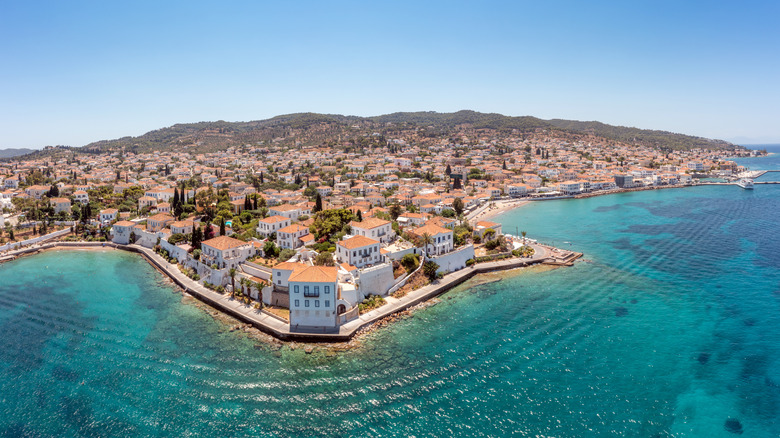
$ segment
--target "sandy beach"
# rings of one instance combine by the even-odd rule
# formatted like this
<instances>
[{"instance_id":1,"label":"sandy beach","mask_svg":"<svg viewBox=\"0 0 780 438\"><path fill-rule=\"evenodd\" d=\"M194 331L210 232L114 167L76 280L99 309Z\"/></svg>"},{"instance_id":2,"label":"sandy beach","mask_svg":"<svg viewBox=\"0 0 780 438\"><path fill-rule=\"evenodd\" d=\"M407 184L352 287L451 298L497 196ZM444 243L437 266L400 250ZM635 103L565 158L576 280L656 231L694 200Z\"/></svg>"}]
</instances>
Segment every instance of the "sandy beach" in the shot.
<instances>
[{"instance_id":1,"label":"sandy beach","mask_svg":"<svg viewBox=\"0 0 780 438\"><path fill-rule=\"evenodd\" d=\"M489 203L484 206L479 208L467 216L467 220L471 223L476 223L476 221L480 221L487 220L498 215L513 209L518 208L530 202L529 200L516 200L513 199L509 200L502 200Z\"/></svg>"}]
</instances>

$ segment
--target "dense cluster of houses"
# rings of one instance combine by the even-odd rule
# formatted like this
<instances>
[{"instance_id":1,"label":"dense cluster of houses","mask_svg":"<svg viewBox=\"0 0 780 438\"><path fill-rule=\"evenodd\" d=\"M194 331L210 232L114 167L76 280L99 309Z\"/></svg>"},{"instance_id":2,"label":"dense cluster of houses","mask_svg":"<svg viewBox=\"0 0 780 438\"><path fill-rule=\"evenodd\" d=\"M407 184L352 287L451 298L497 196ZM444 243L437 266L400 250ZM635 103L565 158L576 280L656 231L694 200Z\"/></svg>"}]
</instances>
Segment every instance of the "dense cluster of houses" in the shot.
<instances>
[{"instance_id":1,"label":"dense cluster of houses","mask_svg":"<svg viewBox=\"0 0 780 438\"><path fill-rule=\"evenodd\" d=\"M691 183L691 174L711 172L730 174L741 168L710 150L663 152L656 149L616 144L612 142L572 143L536 135L531 138L486 139L468 147L442 140L439 144L419 146L401 139L391 139L385 147L357 152L333 146L312 147L252 145L213 153L161 152L137 154L118 151L102 154L78 154L68 151L41 159L0 163L0 204L6 216L20 214L14 199L45 202L60 219L68 219L83 205L98 205L89 222L111 228L111 238L115 243L158 247L209 284L233 285L234 276L270 285L251 292L257 300L290 308L290 325L334 327L356 316L356 306L369 295L387 295L404 280L393 275L393 262L411 253L436 262L442 272L462 269L474 255L474 246L468 242L457 243L454 229L461 221L454 218L494 199L566 195L651 185ZM267 211L248 240L235 238L229 220L223 235L213 223L212 237L201 241L197 253L188 241L169 242L172 236L190 235L204 226L198 212L177 215L174 204L210 189L227 190L231 215L239 215L246 209L248 198L262 198ZM311 230L317 195L324 209L349 209L362 218L349 223L349 231L335 244L335 266L315 266L317 240ZM262 256L269 239L280 249L294 251L290 259L271 267L252 262L253 257ZM131 204L109 207L101 202L109 194L126 196L129 190L136 194ZM487 230L501 236L501 225L486 221L473 224L473 235L481 238ZM267 189L265 180L296 184L297 188ZM397 205L403 208L395 219L388 219L390 208ZM415 242L400 238L395 229L403 229Z\"/></svg>"}]
</instances>

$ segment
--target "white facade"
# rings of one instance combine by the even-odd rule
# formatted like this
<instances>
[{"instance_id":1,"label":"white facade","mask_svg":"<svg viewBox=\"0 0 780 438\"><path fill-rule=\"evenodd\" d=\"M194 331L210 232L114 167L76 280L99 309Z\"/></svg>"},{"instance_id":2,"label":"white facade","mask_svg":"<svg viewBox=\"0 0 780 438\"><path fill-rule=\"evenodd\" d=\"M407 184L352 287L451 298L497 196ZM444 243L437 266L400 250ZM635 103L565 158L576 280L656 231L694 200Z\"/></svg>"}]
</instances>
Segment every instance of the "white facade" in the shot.
<instances>
[{"instance_id":1,"label":"white facade","mask_svg":"<svg viewBox=\"0 0 780 438\"><path fill-rule=\"evenodd\" d=\"M309 230L307 227L297 224L293 224L289 226L278 230L277 238L277 242L280 248L285 249L296 249L302 245L300 238L309 234Z\"/></svg>"},{"instance_id":2,"label":"white facade","mask_svg":"<svg viewBox=\"0 0 780 438\"><path fill-rule=\"evenodd\" d=\"M253 255L253 246L250 242L245 242L226 236L221 236L202 242L201 247L202 252L200 261L207 265L211 265L216 264L219 269L228 268L235 268L242 262Z\"/></svg>"},{"instance_id":3,"label":"white facade","mask_svg":"<svg viewBox=\"0 0 780 438\"><path fill-rule=\"evenodd\" d=\"M358 268L368 265L378 264L384 261L384 257L380 252L380 242L372 239L361 236L356 236L337 243L336 257L343 263L347 263Z\"/></svg>"},{"instance_id":4,"label":"white facade","mask_svg":"<svg viewBox=\"0 0 780 438\"><path fill-rule=\"evenodd\" d=\"M269 235L277 232L281 229L290 225L292 221L288 218L284 216L275 215L270 217L260 220L257 227L256 231L260 234L267 237Z\"/></svg>"},{"instance_id":5,"label":"white facade","mask_svg":"<svg viewBox=\"0 0 780 438\"><path fill-rule=\"evenodd\" d=\"M296 269L290 277L289 282L290 316L290 325L293 330L300 326L333 328L338 324L336 311L339 294L338 290L337 271L336 267L308 266L303 269Z\"/></svg>"}]
</instances>

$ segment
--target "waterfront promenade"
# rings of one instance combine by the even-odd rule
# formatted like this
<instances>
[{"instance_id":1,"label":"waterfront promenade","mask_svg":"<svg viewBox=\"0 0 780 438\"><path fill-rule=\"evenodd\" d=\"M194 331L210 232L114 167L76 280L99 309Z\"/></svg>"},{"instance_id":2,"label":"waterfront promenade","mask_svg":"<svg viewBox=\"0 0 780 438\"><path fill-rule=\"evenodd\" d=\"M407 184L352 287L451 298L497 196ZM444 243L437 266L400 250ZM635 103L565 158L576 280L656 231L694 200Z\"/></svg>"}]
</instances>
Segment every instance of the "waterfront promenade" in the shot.
<instances>
[{"instance_id":1,"label":"waterfront promenade","mask_svg":"<svg viewBox=\"0 0 780 438\"><path fill-rule=\"evenodd\" d=\"M169 263L150 249L137 245L117 245L112 243L84 242L55 242L9 253L13 257L49 249L72 249L87 248L91 249L114 248L137 253L143 257L153 266L168 277L188 294L216 309L279 339L287 341L320 342L341 342L350 340L358 331L396 313L403 311L441 294L478 274L523 267L543 263L559 265L568 264L580 254L534 243L530 244L535 250L534 256L527 258L515 258L479 263L472 266L449 274L400 298L388 296L384 305L361 315L357 318L331 330L312 328L291 328L287 321L237 300L227 294L221 294L206 287L191 279L181 272L176 264Z\"/></svg>"}]
</instances>

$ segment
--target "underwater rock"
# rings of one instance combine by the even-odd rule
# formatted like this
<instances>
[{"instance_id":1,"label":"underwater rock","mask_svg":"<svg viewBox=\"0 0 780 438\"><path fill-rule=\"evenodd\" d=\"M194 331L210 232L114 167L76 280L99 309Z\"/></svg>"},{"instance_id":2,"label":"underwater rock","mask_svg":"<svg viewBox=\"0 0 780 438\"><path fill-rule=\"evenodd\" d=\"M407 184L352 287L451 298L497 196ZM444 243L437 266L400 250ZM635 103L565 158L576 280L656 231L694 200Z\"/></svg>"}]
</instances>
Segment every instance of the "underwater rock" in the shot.
<instances>
[{"instance_id":1,"label":"underwater rock","mask_svg":"<svg viewBox=\"0 0 780 438\"><path fill-rule=\"evenodd\" d=\"M625 316L628 314L628 309L624 307L620 306L622 307L616 307L615 310L615 316L616 316L620 317Z\"/></svg>"},{"instance_id":2,"label":"underwater rock","mask_svg":"<svg viewBox=\"0 0 780 438\"><path fill-rule=\"evenodd\" d=\"M709 361L710 357L710 353L701 353L698 357L697 359L700 364L705 364Z\"/></svg>"},{"instance_id":3,"label":"underwater rock","mask_svg":"<svg viewBox=\"0 0 780 438\"><path fill-rule=\"evenodd\" d=\"M739 420L732 418L730 418L725 421L724 427L728 432L738 434L743 434L743 428Z\"/></svg>"},{"instance_id":4,"label":"underwater rock","mask_svg":"<svg viewBox=\"0 0 780 438\"><path fill-rule=\"evenodd\" d=\"M638 300L637 302L637 299L631 299L630 302L632 304L637 304Z\"/></svg>"}]
</instances>

